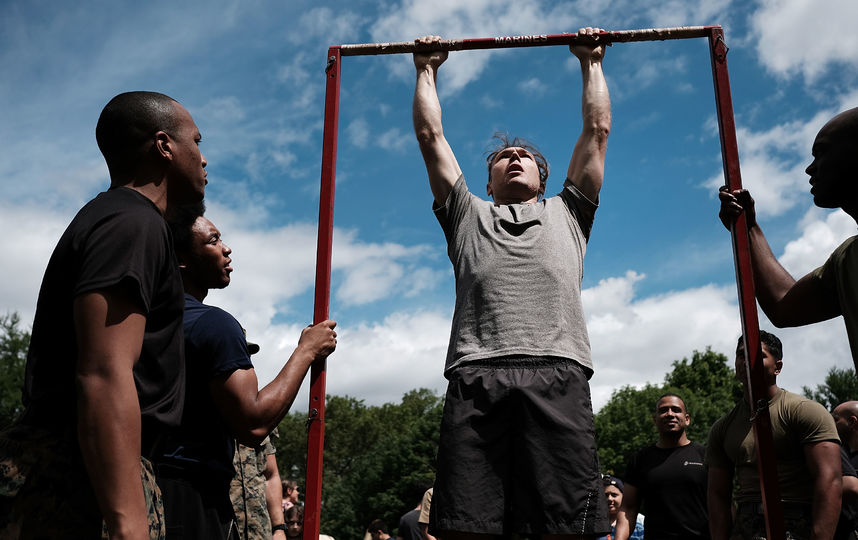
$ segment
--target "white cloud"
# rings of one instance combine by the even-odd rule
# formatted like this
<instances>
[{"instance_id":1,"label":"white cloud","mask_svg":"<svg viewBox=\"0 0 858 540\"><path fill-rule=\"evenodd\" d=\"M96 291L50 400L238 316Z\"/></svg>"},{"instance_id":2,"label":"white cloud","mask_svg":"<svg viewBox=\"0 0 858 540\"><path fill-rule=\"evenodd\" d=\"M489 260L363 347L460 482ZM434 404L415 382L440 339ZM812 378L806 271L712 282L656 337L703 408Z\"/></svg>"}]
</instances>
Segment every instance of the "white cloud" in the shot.
<instances>
[{"instance_id":1,"label":"white cloud","mask_svg":"<svg viewBox=\"0 0 858 540\"><path fill-rule=\"evenodd\" d=\"M813 2L806 0L761 0L759 9L751 16L751 25L758 38L756 45L759 61L765 68L779 76L786 77L799 73L810 83L816 82L826 70L835 66L848 66L854 69L858 68L858 35L853 26L858 17L858 3L853 0L830 0L823 2Z\"/></svg>"},{"instance_id":2,"label":"white cloud","mask_svg":"<svg viewBox=\"0 0 858 540\"><path fill-rule=\"evenodd\" d=\"M743 186L751 192L755 200L757 212L762 218L781 215L801 201L807 199L809 189L807 176L804 171L811 159L810 149L817 132L838 110L826 109L818 112L811 119L801 119L777 125L761 131L739 128L736 133L738 143ZM718 172L703 185L714 193L724 182L723 172Z\"/></svg>"},{"instance_id":3,"label":"white cloud","mask_svg":"<svg viewBox=\"0 0 858 540\"><path fill-rule=\"evenodd\" d=\"M339 45L354 41L359 34L366 19L351 11L338 9L336 11L327 7L316 7L307 11L300 16L298 25L290 25L287 39L293 43L302 43L311 38L321 37L326 40L329 45Z\"/></svg>"},{"instance_id":4,"label":"white cloud","mask_svg":"<svg viewBox=\"0 0 858 540\"><path fill-rule=\"evenodd\" d=\"M412 144L413 144L414 136L411 132L405 132L398 128L391 128L380 135L377 140L377 144L382 148L388 150L400 152L404 150Z\"/></svg>"},{"instance_id":5,"label":"white cloud","mask_svg":"<svg viewBox=\"0 0 858 540\"><path fill-rule=\"evenodd\" d=\"M2 301L0 313L4 314L8 311L17 311L27 326L31 324L43 275L53 249L74 213L55 212L45 208L28 205L22 206L3 202L0 206L0 230L6 231L0 238L0 251L5 254L3 265L4 279L0 280L0 297Z\"/></svg>"},{"instance_id":6,"label":"white cloud","mask_svg":"<svg viewBox=\"0 0 858 540\"><path fill-rule=\"evenodd\" d=\"M546 85L537 78L533 77L525 80L518 83L517 88L523 93L537 96L543 94L547 89Z\"/></svg>"},{"instance_id":7,"label":"white cloud","mask_svg":"<svg viewBox=\"0 0 858 540\"><path fill-rule=\"evenodd\" d=\"M858 233L855 220L841 210L826 212L814 208L809 210L803 223L800 237L790 242L785 246L784 253L779 260L784 267L797 279L823 264L834 249L847 238Z\"/></svg>"},{"instance_id":8,"label":"white cloud","mask_svg":"<svg viewBox=\"0 0 858 540\"><path fill-rule=\"evenodd\" d=\"M612 278L585 292L585 301L595 372L591 381L594 409L598 409L606 403L613 391L624 385L639 387L647 383L661 384L673 361L690 358L693 351L712 346L714 351L724 353L732 363L736 340L741 331L735 286L705 286L638 299L633 296L634 284L642 279L641 275L629 271L624 277ZM760 328L772 331L783 340L785 353L785 368L778 381L779 385L798 393L805 384L812 387L822 383L829 367L851 368L852 363L842 318L800 328L776 329L760 311Z\"/></svg>"},{"instance_id":9,"label":"white cloud","mask_svg":"<svg viewBox=\"0 0 858 540\"><path fill-rule=\"evenodd\" d=\"M369 130L369 123L363 118L357 118L351 121L346 129L346 133L351 144L359 148L365 148L368 146L370 137Z\"/></svg>"},{"instance_id":10,"label":"white cloud","mask_svg":"<svg viewBox=\"0 0 858 540\"><path fill-rule=\"evenodd\" d=\"M389 151L401 152L413 144L414 136L410 131L406 132L396 126L378 134L371 133L370 125L363 117L358 117L350 122L346 129L346 134L350 143L358 148L366 148L371 144Z\"/></svg>"},{"instance_id":11,"label":"white cloud","mask_svg":"<svg viewBox=\"0 0 858 540\"><path fill-rule=\"evenodd\" d=\"M325 393L354 396L374 405L399 401L404 393L415 388L428 388L443 396L446 386L443 370L450 327L450 315L436 312L421 312L412 313L392 313L379 322L360 322L351 327L338 326L338 348L328 360L326 374L327 386ZM252 335L262 346L260 353L253 357L260 383L264 384L271 380L282 367L297 344L303 326L271 326L261 335ZM296 410L307 410L310 383L307 377L292 408Z\"/></svg>"},{"instance_id":12,"label":"white cloud","mask_svg":"<svg viewBox=\"0 0 858 540\"><path fill-rule=\"evenodd\" d=\"M472 0L466 3L455 0L439 0L429 3L418 0L405 0L373 24L369 32L376 42L409 41L423 35L440 35L446 39L457 39L496 36L534 34L572 27L573 18L567 5L553 5L549 8L537 0L522 0L514 3L502 4L488 0ZM479 77L492 56L503 53L497 50L470 51L465 54L452 53L441 69L444 74L439 76L439 94L446 95L454 93ZM410 58L405 58L400 61L390 63L395 74L401 78L409 77L414 68Z\"/></svg>"}]
</instances>

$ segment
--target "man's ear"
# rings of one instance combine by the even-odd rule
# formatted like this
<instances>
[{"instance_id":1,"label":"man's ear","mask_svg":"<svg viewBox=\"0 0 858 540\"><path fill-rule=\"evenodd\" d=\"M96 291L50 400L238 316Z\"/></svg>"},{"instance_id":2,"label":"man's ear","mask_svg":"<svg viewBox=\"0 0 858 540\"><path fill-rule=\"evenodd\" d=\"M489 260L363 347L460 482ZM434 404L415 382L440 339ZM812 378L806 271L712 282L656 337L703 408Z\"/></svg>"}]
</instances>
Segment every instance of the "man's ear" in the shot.
<instances>
[{"instance_id":1,"label":"man's ear","mask_svg":"<svg viewBox=\"0 0 858 540\"><path fill-rule=\"evenodd\" d=\"M776 369L775 370L775 374L779 374L782 370L783 362L779 360L777 360L775 365Z\"/></svg>"},{"instance_id":2,"label":"man's ear","mask_svg":"<svg viewBox=\"0 0 858 540\"><path fill-rule=\"evenodd\" d=\"M171 160L173 156L170 137L165 131L157 131L154 136L154 143L155 149L158 154L166 159Z\"/></svg>"},{"instance_id":3,"label":"man's ear","mask_svg":"<svg viewBox=\"0 0 858 540\"><path fill-rule=\"evenodd\" d=\"M487 195L493 198L492 187L491 189L491 184L489 181L486 186L486 189Z\"/></svg>"}]
</instances>

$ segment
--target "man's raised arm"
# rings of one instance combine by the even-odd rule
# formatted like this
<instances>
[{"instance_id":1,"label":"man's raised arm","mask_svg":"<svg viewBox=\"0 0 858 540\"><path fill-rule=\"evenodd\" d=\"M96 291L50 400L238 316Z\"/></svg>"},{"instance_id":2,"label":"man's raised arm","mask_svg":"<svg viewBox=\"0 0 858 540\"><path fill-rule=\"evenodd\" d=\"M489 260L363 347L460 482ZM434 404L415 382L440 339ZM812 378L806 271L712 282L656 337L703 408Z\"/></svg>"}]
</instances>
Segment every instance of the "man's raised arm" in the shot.
<instances>
[{"instance_id":1,"label":"man's raised arm","mask_svg":"<svg viewBox=\"0 0 858 540\"><path fill-rule=\"evenodd\" d=\"M605 157L608 137L611 126L610 98L605 78L602 69L602 62L605 52L605 45L572 45L569 50L579 59L581 65L583 89L582 94L582 110L583 128L572 154L567 174L570 181L589 199L596 202L603 182ZM587 27L579 30L578 35L595 35L603 30Z\"/></svg>"},{"instance_id":2,"label":"man's raised arm","mask_svg":"<svg viewBox=\"0 0 858 540\"><path fill-rule=\"evenodd\" d=\"M805 325L829 319L841 314L840 305L829 300L829 295L823 293L821 284L809 274L796 281L779 262L773 253L755 217L754 201L747 190L737 190L731 193L726 186L722 186L719 193L721 204L719 216L725 227L729 230L740 214L744 213L746 217L756 297L761 307L771 322L779 328Z\"/></svg>"},{"instance_id":3,"label":"man's raised arm","mask_svg":"<svg viewBox=\"0 0 858 540\"><path fill-rule=\"evenodd\" d=\"M448 53L444 51L425 53L414 53L414 61L416 72L416 83L413 104L413 120L414 128L427 171L432 192L437 204L444 205L448 195L461 173L457 160L443 134L440 103L437 95L436 80L438 67L446 60ZM439 36L428 36L415 40L415 42L429 44L441 42Z\"/></svg>"}]
</instances>

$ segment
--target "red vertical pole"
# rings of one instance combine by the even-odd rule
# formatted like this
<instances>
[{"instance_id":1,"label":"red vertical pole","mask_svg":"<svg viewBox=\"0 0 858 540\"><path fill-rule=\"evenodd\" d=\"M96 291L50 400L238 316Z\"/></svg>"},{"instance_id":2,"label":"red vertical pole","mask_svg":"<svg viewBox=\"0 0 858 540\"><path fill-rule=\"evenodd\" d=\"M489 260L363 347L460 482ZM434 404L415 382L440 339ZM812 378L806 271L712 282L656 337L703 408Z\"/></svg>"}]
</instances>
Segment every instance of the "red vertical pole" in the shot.
<instances>
[{"instance_id":1,"label":"red vertical pole","mask_svg":"<svg viewBox=\"0 0 858 540\"><path fill-rule=\"evenodd\" d=\"M745 384L752 413L757 463L761 486L762 499L768 539L777 540L785 538L785 529L778 480L774 447L764 379L758 318L746 218L742 213L731 229L740 309L743 330L745 358L749 380ZM723 38L723 31L720 27L710 29L709 42L725 179L727 187L731 190L742 189L735 126L726 57L728 49Z\"/></svg>"},{"instance_id":2,"label":"red vertical pole","mask_svg":"<svg viewBox=\"0 0 858 540\"><path fill-rule=\"evenodd\" d=\"M329 47L326 68L326 96L325 100L319 222L318 232L314 311L314 325L329 318L334 196L341 64L339 47ZM308 437L303 538L315 540L319 538L324 436L324 417L326 361L321 359L311 366L311 384L307 425Z\"/></svg>"}]
</instances>

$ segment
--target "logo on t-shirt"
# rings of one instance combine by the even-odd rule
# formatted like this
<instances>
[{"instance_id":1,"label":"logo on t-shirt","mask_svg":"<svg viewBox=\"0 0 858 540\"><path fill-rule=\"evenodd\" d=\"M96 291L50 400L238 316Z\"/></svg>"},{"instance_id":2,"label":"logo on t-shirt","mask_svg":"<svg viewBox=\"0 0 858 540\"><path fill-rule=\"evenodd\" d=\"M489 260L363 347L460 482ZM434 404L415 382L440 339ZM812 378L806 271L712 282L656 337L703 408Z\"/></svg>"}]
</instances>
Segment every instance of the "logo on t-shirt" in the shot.
<instances>
[{"instance_id":1,"label":"logo on t-shirt","mask_svg":"<svg viewBox=\"0 0 858 540\"><path fill-rule=\"evenodd\" d=\"M682 464L685 466L693 465L694 466L704 466L704 464L700 462L695 462L687 461L687 460Z\"/></svg>"}]
</instances>

